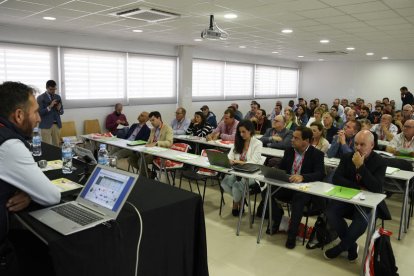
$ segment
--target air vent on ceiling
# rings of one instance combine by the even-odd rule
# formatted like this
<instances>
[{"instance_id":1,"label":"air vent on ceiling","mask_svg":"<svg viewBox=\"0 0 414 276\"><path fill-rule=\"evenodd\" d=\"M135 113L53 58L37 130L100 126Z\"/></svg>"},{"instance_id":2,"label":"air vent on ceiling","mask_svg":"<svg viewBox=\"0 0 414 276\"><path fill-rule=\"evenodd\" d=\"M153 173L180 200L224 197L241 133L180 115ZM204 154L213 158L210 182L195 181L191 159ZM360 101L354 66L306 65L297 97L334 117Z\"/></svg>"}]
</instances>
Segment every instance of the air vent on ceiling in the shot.
<instances>
[{"instance_id":1,"label":"air vent on ceiling","mask_svg":"<svg viewBox=\"0 0 414 276\"><path fill-rule=\"evenodd\" d=\"M118 12L110 13L110 15L114 16L118 16L131 19L140 20L148 22L158 22L177 18L181 15L174 13L165 11L153 8L145 7L140 7L132 9Z\"/></svg>"},{"instance_id":2,"label":"air vent on ceiling","mask_svg":"<svg viewBox=\"0 0 414 276\"><path fill-rule=\"evenodd\" d=\"M348 54L347 52L343 51L320 51L316 52L317 54L326 55L344 55Z\"/></svg>"}]
</instances>

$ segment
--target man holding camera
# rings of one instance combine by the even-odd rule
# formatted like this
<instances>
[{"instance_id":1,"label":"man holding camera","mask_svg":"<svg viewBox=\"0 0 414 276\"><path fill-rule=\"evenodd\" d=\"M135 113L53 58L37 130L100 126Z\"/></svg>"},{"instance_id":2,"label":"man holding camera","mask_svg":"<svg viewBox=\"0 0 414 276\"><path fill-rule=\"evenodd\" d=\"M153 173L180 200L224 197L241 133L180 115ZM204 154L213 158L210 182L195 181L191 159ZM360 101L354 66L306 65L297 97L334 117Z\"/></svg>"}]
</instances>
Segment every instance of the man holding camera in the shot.
<instances>
[{"instance_id":1,"label":"man holding camera","mask_svg":"<svg viewBox=\"0 0 414 276\"><path fill-rule=\"evenodd\" d=\"M40 95L37 99L39 106L39 112L41 119L39 126L41 130L42 141L56 146L60 146L60 128L62 127L60 115L64 114L64 111L60 95L56 94L57 87L56 86L56 82L53 80L48 80L46 83L46 91Z\"/></svg>"}]
</instances>

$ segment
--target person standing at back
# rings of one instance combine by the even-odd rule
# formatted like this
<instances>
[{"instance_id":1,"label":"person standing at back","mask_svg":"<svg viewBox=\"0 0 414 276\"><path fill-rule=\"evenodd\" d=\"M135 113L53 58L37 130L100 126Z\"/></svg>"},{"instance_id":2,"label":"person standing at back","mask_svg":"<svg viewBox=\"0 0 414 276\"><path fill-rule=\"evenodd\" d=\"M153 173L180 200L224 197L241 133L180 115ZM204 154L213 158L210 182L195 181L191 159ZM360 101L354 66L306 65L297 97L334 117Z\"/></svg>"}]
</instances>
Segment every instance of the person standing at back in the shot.
<instances>
[{"instance_id":1,"label":"person standing at back","mask_svg":"<svg viewBox=\"0 0 414 276\"><path fill-rule=\"evenodd\" d=\"M55 80L48 80L46 83L46 91L42 94L38 96L37 100L39 107L39 112L41 119L39 126L41 130L42 141L46 143L52 144L56 146L60 146L60 129L62 125L60 116L63 115L64 111L60 95L56 94L57 89Z\"/></svg>"},{"instance_id":2,"label":"person standing at back","mask_svg":"<svg viewBox=\"0 0 414 276\"><path fill-rule=\"evenodd\" d=\"M408 88L404 86L400 88L402 104L402 107L407 104L413 105L414 103L414 97L412 93L408 91Z\"/></svg>"}]
</instances>

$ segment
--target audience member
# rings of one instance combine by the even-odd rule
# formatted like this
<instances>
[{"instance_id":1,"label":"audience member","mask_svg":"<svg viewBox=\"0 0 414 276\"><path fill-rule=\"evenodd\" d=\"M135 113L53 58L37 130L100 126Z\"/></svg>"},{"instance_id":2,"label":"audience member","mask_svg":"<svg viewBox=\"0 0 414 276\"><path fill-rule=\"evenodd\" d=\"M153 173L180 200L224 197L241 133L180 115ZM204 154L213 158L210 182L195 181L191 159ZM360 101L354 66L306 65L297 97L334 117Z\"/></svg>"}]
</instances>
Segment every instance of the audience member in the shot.
<instances>
[{"instance_id":1,"label":"audience member","mask_svg":"<svg viewBox=\"0 0 414 276\"><path fill-rule=\"evenodd\" d=\"M327 112L326 111L323 115L323 122L326 133L326 138L331 145L333 138L337 133L338 131L338 128L337 128L333 125L334 119L331 113Z\"/></svg>"},{"instance_id":2,"label":"audience member","mask_svg":"<svg viewBox=\"0 0 414 276\"><path fill-rule=\"evenodd\" d=\"M239 121L234 118L234 113L231 109L227 109L224 113L223 119L219 124L213 131L212 133L206 136L207 141L211 140L215 140L219 138L224 141L234 141L237 128Z\"/></svg>"},{"instance_id":3,"label":"audience member","mask_svg":"<svg viewBox=\"0 0 414 276\"><path fill-rule=\"evenodd\" d=\"M324 110L322 108L318 107L319 108L315 108L313 112L314 116L309 119L306 125L308 127L312 124L310 123L317 122L322 123L322 116L324 112Z\"/></svg>"},{"instance_id":4,"label":"audience member","mask_svg":"<svg viewBox=\"0 0 414 276\"><path fill-rule=\"evenodd\" d=\"M345 154L354 151L354 139L355 135L359 132L361 128L361 124L357 121L349 121L345 123L343 130L339 130L337 135L333 137L331 145L326 155L330 158L334 157L341 158Z\"/></svg>"},{"instance_id":5,"label":"audience member","mask_svg":"<svg viewBox=\"0 0 414 276\"><path fill-rule=\"evenodd\" d=\"M406 104L414 105L414 98L412 93L408 91L408 88L404 86L400 88L402 104L403 108Z\"/></svg>"},{"instance_id":6,"label":"audience member","mask_svg":"<svg viewBox=\"0 0 414 276\"><path fill-rule=\"evenodd\" d=\"M285 127L285 119L281 114L275 117L272 123L272 128L269 128L260 139L262 142L264 147L269 147L279 149L284 149L288 148L291 144L292 134L293 132Z\"/></svg>"},{"instance_id":7,"label":"audience member","mask_svg":"<svg viewBox=\"0 0 414 276\"><path fill-rule=\"evenodd\" d=\"M243 115L241 111L240 112L239 107L237 103L232 103L231 106L235 109L234 113L235 111L235 119L241 121L243 119Z\"/></svg>"},{"instance_id":8,"label":"audience member","mask_svg":"<svg viewBox=\"0 0 414 276\"><path fill-rule=\"evenodd\" d=\"M329 142L325 139L324 128L322 124L318 122L313 122L310 126L311 129L313 134L312 139L311 145L326 154L330 146Z\"/></svg>"},{"instance_id":9,"label":"audience member","mask_svg":"<svg viewBox=\"0 0 414 276\"><path fill-rule=\"evenodd\" d=\"M396 125L398 130L397 134L398 133L402 133L401 132L403 128L403 121L404 123L402 112L401 110L398 110L394 112L393 121L392 119L392 124Z\"/></svg>"},{"instance_id":10,"label":"audience member","mask_svg":"<svg viewBox=\"0 0 414 276\"><path fill-rule=\"evenodd\" d=\"M249 120L253 118L256 114L256 112L260 107L260 106L256 101L252 101L250 107L251 105L251 110L247 112L244 118L245 119Z\"/></svg>"},{"instance_id":11,"label":"audience member","mask_svg":"<svg viewBox=\"0 0 414 276\"><path fill-rule=\"evenodd\" d=\"M365 130L357 134L355 138L355 152L346 153L341 159L340 163L333 177L333 183L337 185L357 189L367 190L376 193L383 193L383 184L385 176L386 166L384 159L373 150L374 144L374 137L369 131ZM358 257L358 246L356 241L366 230L369 218L364 217L354 204L335 200L332 200L329 205L326 211L327 218L331 225L337 232L341 241L338 245L324 252L324 256L328 259L333 259L339 256L343 252L347 252L348 260L352 262L356 261ZM389 213L384 201L378 205L378 212ZM368 208L359 206L367 215L370 211ZM350 218L352 222L349 226L343 217Z\"/></svg>"},{"instance_id":12,"label":"audience member","mask_svg":"<svg viewBox=\"0 0 414 276\"><path fill-rule=\"evenodd\" d=\"M60 115L63 115L64 111L60 95L56 94L57 89L55 80L48 80L46 83L46 92L38 96L37 101L39 108L39 112L41 119L39 125L43 142L57 146L60 146L60 130L62 126L61 119Z\"/></svg>"},{"instance_id":13,"label":"audience member","mask_svg":"<svg viewBox=\"0 0 414 276\"><path fill-rule=\"evenodd\" d=\"M171 122L171 126L173 130L173 134L176 135L181 135L185 134L190 124L190 120L184 116L186 116L186 110L182 107L178 107L175 113L175 119Z\"/></svg>"},{"instance_id":14,"label":"audience member","mask_svg":"<svg viewBox=\"0 0 414 276\"><path fill-rule=\"evenodd\" d=\"M334 118L333 125L337 128L339 129L342 128L344 122L343 121L342 117L338 115L338 107L334 105L333 105L330 110L330 112L333 118Z\"/></svg>"},{"instance_id":15,"label":"audience member","mask_svg":"<svg viewBox=\"0 0 414 276\"><path fill-rule=\"evenodd\" d=\"M123 106L121 103L116 103L114 109L116 110L107 116L105 125L107 130L110 131L113 135L117 136L118 132L122 128L119 128L123 126L125 127L129 125L129 124L124 114L122 114ZM123 134L121 138L124 138L126 133L127 133L127 130L122 130Z\"/></svg>"},{"instance_id":16,"label":"audience member","mask_svg":"<svg viewBox=\"0 0 414 276\"><path fill-rule=\"evenodd\" d=\"M356 111L352 109L348 111L346 115L346 122L351 121L355 121L357 116Z\"/></svg>"},{"instance_id":17,"label":"audience member","mask_svg":"<svg viewBox=\"0 0 414 276\"><path fill-rule=\"evenodd\" d=\"M298 125L297 125L296 121L296 117L294 112L293 111L290 107L286 107L288 108L285 108L284 113L285 123L285 127L286 129L294 131Z\"/></svg>"},{"instance_id":18,"label":"audience member","mask_svg":"<svg viewBox=\"0 0 414 276\"><path fill-rule=\"evenodd\" d=\"M414 119L413 111L413 107L409 104L407 104L403 106L402 114L403 118L402 122L406 122L405 121L410 119Z\"/></svg>"},{"instance_id":19,"label":"audience member","mask_svg":"<svg viewBox=\"0 0 414 276\"><path fill-rule=\"evenodd\" d=\"M282 105L280 101L277 101L275 107L272 111L270 115L270 119L271 123L277 115L282 115Z\"/></svg>"},{"instance_id":20,"label":"audience member","mask_svg":"<svg viewBox=\"0 0 414 276\"><path fill-rule=\"evenodd\" d=\"M414 142L413 144L414 136L414 120L412 119L408 119L404 124L402 133L395 135L389 144L386 148L386 151L394 154L395 155L408 155L412 157L414 157Z\"/></svg>"},{"instance_id":21,"label":"audience member","mask_svg":"<svg viewBox=\"0 0 414 276\"><path fill-rule=\"evenodd\" d=\"M398 128L393 124L392 123L392 119L391 115L387 114L383 114L381 118L381 122L379 124L375 124L372 128L371 131L377 133L379 140L382 140L391 141L394 136L398 134Z\"/></svg>"},{"instance_id":22,"label":"audience member","mask_svg":"<svg viewBox=\"0 0 414 276\"><path fill-rule=\"evenodd\" d=\"M299 105L296 110L296 116L298 125L306 126L307 122L308 122L308 118L305 109L305 107L301 105Z\"/></svg>"},{"instance_id":23,"label":"audience member","mask_svg":"<svg viewBox=\"0 0 414 276\"><path fill-rule=\"evenodd\" d=\"M217 126L217 122L216 115L212 112L210 111L208 106L207 105L203 105L200 109L203 113L206 118L206 122L210 124L213 128L216 128Z\"/></svg>"},{"instance_id":24,"label":"audience member","mask_svg":"<svg viewBox=\"0 0 414 276\"><path fill-rule=\"evenodd\" d=\"M250 120L253 122L255 130L255 133L259 135L263 135L266 131L268 129L272 127L272 123L267 119L266 112L264 109L259 109L256 111L256 115Z\"/></svg>"},{"instance_id":25,"label":"audience member","mask_svg":"<svg viewBox=\"0 0 414 276\"><path fill-rule=\"evenodd\" d=\"M374 132L371 131L372 125L369 119L364 118L357 120L360 122L361 126L361 130L370 130L374 137L374 150L379 150L378 139L378 135Z\"/></svg>"},{"instance_id":26,"label":"audience member","mask_svg":"<svg viewBox=\"0 0 414 276\"><path fill-rule=\"evenodd\" d=\"M191 122L191 123L186 132L187 135L191 135L201 137L205 137L213 131L213 129L211 125L207 122L206 123L206 119L204 115L201 111L197 111L196 113L195 111L194 117Z\"/></svg>"},{"instance_id":27,"label":"audience member","mask_svg":"<svg viewBox=\"0 0 414 276\"><path fill-rule=\"evenodd\" d=\"M256 138L253 124L250 120L243 120L238 124L235 136L235 142L228 155L231 164L243 164L248 163L261 164L261 159L262 143ZM224 191L232 195L233 199L233 205L232 212L233 216L238 216L243 204L241 201L244 188L244 184L243 180L232 174L227 174L221 182L221 186ZM255 179L248 179L249 185L256 185Z\"/></svg>"}]
</instances>

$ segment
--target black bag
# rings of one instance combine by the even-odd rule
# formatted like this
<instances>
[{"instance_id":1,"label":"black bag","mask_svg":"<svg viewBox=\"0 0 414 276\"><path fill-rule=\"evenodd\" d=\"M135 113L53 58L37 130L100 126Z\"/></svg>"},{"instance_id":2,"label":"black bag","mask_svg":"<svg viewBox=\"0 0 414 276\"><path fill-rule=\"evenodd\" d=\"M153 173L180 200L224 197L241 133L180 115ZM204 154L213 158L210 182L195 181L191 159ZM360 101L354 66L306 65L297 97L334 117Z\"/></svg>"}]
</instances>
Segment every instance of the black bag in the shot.
<instances>
[{"instance_id":1,"label":"black bag","mask_svg":"<svg viewBox=\"0 0 414 276\"><path fill-rule=\"evenodd\" d=\"M323 249L324 246L328 244L334 240L338 237L338 235L334 229L330 226L324 213L320 214L322 215L319 215L316 221L311 234L307 243L306 246L307 249L312 249L319 248Z\"/></svg>"},{"instance_id":2,"label":"black bag","mask_svg":"<svg viewBox=\"0 0 414 276\"><path fill-rule=\"evenodd\" d=\"M382 234L380 237L375 240L374 249L374 270L375 276L396 276L400 275L397 272L398 269L396 265L395 259L391 245L390 239L389 235Z\"/></svg>"}]
</instances>

